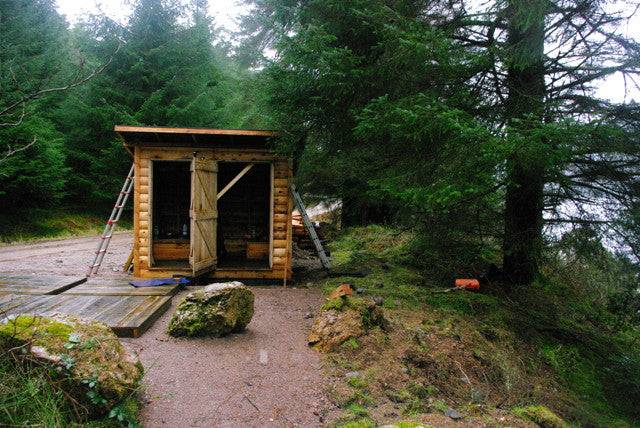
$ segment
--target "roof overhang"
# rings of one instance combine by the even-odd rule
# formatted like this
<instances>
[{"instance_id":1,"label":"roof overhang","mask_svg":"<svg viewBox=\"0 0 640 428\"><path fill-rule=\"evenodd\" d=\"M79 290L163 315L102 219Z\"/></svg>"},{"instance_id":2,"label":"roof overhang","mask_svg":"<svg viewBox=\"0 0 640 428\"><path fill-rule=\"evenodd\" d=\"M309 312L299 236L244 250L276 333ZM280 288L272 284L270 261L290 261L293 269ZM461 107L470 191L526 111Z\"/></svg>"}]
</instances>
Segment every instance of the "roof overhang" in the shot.
<instances>
[{"instance_id":1,"label":"roof overhang","mask_svg":"<svg viewBox=\"0 0 640 428\"><path fill-rule=\"evenodd\" d=\"M276 131L266 130L207 129L201 128L179 128L115 125L114 130L122 139L127 146L133 146L137 145L144 146L169 147L226 148L258 149L267 150L269 141L280 134Z\"/></svg>"}]
</instances>

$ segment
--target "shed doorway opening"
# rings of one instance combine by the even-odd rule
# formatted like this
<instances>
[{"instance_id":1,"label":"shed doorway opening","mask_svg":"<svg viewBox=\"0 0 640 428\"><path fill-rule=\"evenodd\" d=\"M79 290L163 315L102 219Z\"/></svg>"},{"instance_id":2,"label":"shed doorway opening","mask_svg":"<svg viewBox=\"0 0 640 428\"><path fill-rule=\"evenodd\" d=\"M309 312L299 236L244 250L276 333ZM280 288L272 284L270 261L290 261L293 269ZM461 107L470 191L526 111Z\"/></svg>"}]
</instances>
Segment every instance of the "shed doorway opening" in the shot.
<instances>
[{"instance_id":1,"label":"shed doorway opening","mask_svg":"<svg viewBox=\"0 0 640 428\"><path fill-rule=\"evenodd\" d=\"M152 256L153 268L168 268L185 269L189 268L190 242L190 221L191 183L190 161L152 161L152 168Z\"/></svg>"},{"instance_id":2,"label":"shed doorway opening","mask_svg":"<svg viewBox=\"0 0 640 428\"><path fill-rule=\"evenodd\" d=\"M272 206L272 169L270 163L218 162L218 212L217 245L218 268L233 270L241 270L270 269ZM228 190L224 191L230 183Z\"/></svg>"}]
</instances>

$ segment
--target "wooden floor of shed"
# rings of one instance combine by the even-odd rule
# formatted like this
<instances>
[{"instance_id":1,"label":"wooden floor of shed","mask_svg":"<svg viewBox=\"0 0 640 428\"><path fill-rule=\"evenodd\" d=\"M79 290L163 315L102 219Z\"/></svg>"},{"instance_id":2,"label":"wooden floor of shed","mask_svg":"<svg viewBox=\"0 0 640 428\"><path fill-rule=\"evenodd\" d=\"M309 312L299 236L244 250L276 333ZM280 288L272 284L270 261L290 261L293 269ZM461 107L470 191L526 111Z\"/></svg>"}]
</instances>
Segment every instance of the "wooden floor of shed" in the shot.
<instances>
[{"instance_id":1,"label":"wooden floor of shed","mask_svg":"<svg viewBox=\"0 0 640 428\"><path fill-rule=\"evenodd\" d=\"M40 315L50 315L56 313L64 313L102 322L110 326L119 337L139 337L161 315L170 307L172 296L179 291L180 286L176 285L137 288L128 284L127 280L108 280L93 278L88 281L82 278L55 276L34 276L0 275L0 314L11 315L26 313Z\"/></svg>"}]
</instances>

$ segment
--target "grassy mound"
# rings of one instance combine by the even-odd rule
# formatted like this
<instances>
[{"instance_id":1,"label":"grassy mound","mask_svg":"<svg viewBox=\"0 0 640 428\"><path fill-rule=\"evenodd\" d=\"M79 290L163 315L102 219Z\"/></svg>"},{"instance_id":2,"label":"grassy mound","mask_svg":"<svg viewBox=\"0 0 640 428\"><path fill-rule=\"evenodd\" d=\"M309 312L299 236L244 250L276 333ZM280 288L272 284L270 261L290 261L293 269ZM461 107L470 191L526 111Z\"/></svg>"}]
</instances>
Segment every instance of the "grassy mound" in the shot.
<instances>
[{"instance_id":1,"label":"grassy mound","mask_svg":"<svg viewBox=\"0 0 640 428\"><path fill-rule=\"evenodd\" d=\"M374 330L366 336L347 342L327 358L331 373L340 380L333 385L333 400L345 411L340 423L395 423L407 419L437 426L454 422L444 415L452 408L463 414L466 421L478 426L493 426L509 422L516 426L564 426L564 420L584 426L633 426L640 423L637 404L640 400L640 353L637 344L640 337L639 327L631 322L621 322L610 304L617 294L594 293L579 276L593 277L595 266L586 266L584 270L551 269L549 264L544 277L531 286L507 292L497 283L478 292L442 292L449 284L434 282L414 265L415 256L411 254L411 233L377 226L349 230L330 245L336 271L345 272L343 277L325 279L322 285L326 293L345 281L363 295L382 299L385 315L392 323L389 331ZM348 272L369 272L365 277L348 277ZM358 372L358 377L344 377L347 372Z\"/></svg>"},{"instance_id":2,"label":"grassy mound","mask_svg":"<svg viewBox=\"0 0 640 428\"><path fill-rule=\"evenodd\" d=\"M134 361L108 327L96 322L81 322L74 318L59 316L55 318L23 315L0 322L0 426L70 426L78 424L88 424L92 426L135 426L137 410L136 394L143 368L138 361Z\"/></svg>"},{"instance_id":3,"label":"grassy mound","mask_svg":"<svg viewBox=\"0 0 640 428\"><path fill-rule=\"evenodd\" d=\"M5 214L0 217L0 244L35 241L45 239L63 238L83 236L91 236L100 234L110 213L109 208L102 212L87 212L85 208L69 209L31 209L26 212L22 211L18 214ZM124 213L122 218L118 225L118 230L126 230L131 228L131 213Z\"/></svg>"}]
</instances>

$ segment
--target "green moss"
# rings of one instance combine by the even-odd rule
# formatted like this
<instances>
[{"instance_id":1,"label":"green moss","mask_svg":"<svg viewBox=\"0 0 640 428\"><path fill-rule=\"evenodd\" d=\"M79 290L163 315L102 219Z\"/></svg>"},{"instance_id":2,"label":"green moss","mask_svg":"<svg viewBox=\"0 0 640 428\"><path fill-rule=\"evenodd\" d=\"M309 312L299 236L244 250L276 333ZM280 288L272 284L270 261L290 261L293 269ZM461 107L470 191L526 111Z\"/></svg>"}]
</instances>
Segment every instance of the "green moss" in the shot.
<instances>
[{"instance_id":1,"label":"green moss","mask_svg":"<svg viewBox=\"0 0 640 428\"><path fill-rule=\"evenodd\" d=\"M344 428L374 428L378 425L372 419L368 418L361 418L356 420L341 423L339 422L335 427Z\"/></svg>"},{"instance_id":2,"label":"green moss","mask_svg":"<svg viewBox=\"0 0 640 428\"><path fill-rule=\"evenodd\" d=\"M348 297L342 298L344 297L338 297L338 298L327 300L329 301L325 302L321 308L321 310L335 310L341 312L344 308L348 307Z\"/></svg>"},{"instance_id":3,"label":"green moss","mask_svg":"<svg viewBox=\"0 0 640 428\"><path fill-rule=\"evenodd\" d=\"M10 343L13 347L23 343L29 342L36 346L40 345L44 345L57 351L61 351L63 344L68 341L69 335L73 333L73 328L67 323L51 320L50 318L38 317L31 315L21 315L14 318L8 319L6 323L0 324L0 337L5 345Z\"/></svg>"},{"instance_id":4,"label":"green moss","mask_svg":"<svg viewBox=\"0 0 640 428\"><path fill-rule=\"evenodd\" d=\"M344 412L338 420L335 427L346 428L373 428L377 426L374 420L370 418L368 410L361 405L356 403L351 403L346 408Z\"/></svg>"},{"instance_id":5,"label":"green moss","mask_svg":"<svg viewBox=\"0 0 640 428\"><path fill-rule=\"evenodd\" d=\"M425 425L424 423L408 421L403 421L392 425L396 428L417 428L421 427L422 428L434 428L430 425Z\"/></svg>"},{"instance_id":6,"label":"green moss","mask_svg":"<svg viewBox=\"0 0 640 428\"><path fill-rule=\"evenodd\" d=\"M367 387L368 386L368 382L366 380L359 376L353 376L355 377L350 377L347 381L348 384L352 387L358 389L363 389Z\"/></svg>"},{"instance_id":7,"label":"green moss","mask_svg":"<svg viewBox=\"0 0 640 428\"><path fill-rule=\"evenodd\" d=\"M341 344L341 347L353 350L359 349L360 345L358 341L355 337L351 337Z\"/></svg>"},{"instance_id":8,"label":"green moss","mask_svg":"<svg viewBox=\"0 0 640 428\"><path fill-rule=\"evenodd\" d=\"M568 428L569 426L565 421L545 406L529 406L512 409L513 414L520 418L531 421L537 424L542 428Z\"/></svg>"},{"instance_id":9,"label":"green moss","mask_svg":"<svg viewBox=\"0 0 640 428\"><path fill-rule=\"evenodd\" d=\"M498 388L513 405L524 396L541 403L549 404L576 423L587 426L636 426L640 417L637 404L640 400L640 350L637 346L640 331L637 324L617 323L607 302L607 292L599 283L611 284L610 270L596 269L597 276L588 273L594 270L589 259L569 269L586 269L587 274L579 278L566 269L566 259L558 266L543 266L543 275L534 283L522 289L514 288L508 293L496 283L478 292L433 293L452 284L433 281L433 277L417 269L409 253L411 237L409 233L382 226L369 226L348 230L330 244L336 272L367 271L364 277L345 276L327 279L320 284L327 294L342 283L350 283L354 289L363 289L366 296L382 298L382 307L389 309L389 318L393 319L398 310L414 310L424 314L424 323L419 327L437 340L414 345L423 353L434 353L440 351L439 340L463 344L482 368L483 378L478 380L485 384L471 400L491 406L493 398L486 391ZM407 384L402 386L391 400L402 403L409 412L418 408L419 396L439 395L437 391L412 392ZM353 306L348 298L327 302L324 307L340 311ZM345 355L362 355L368 350L360 350L343 349ZM432 261L423 252L423 267ZM447 362L447 353L456 349L444 349L442 357ZM447 411L444 402L436 402L435 407L442 405L441 411ZM529 391L527 382L534 382L537 386ZM445 266L453 276L455 267ZM437 383L431 379L424 379L424 383ZM621 299L613 299L610 303L619 304ZM443 389L441 397L449 397Z\"/></svg>"},{"instance_id":10,"label":"green moss","mask_svg":"<svg viewBox=\"0 0 640 428\"><path fill-rule=\"evenodd\" d=\"M445 413L449 408L449 407L444 401L440 400L435 400L432 404L433 409L434 409L441 412L441 413Z\"/></svg>"}]
</instances>

